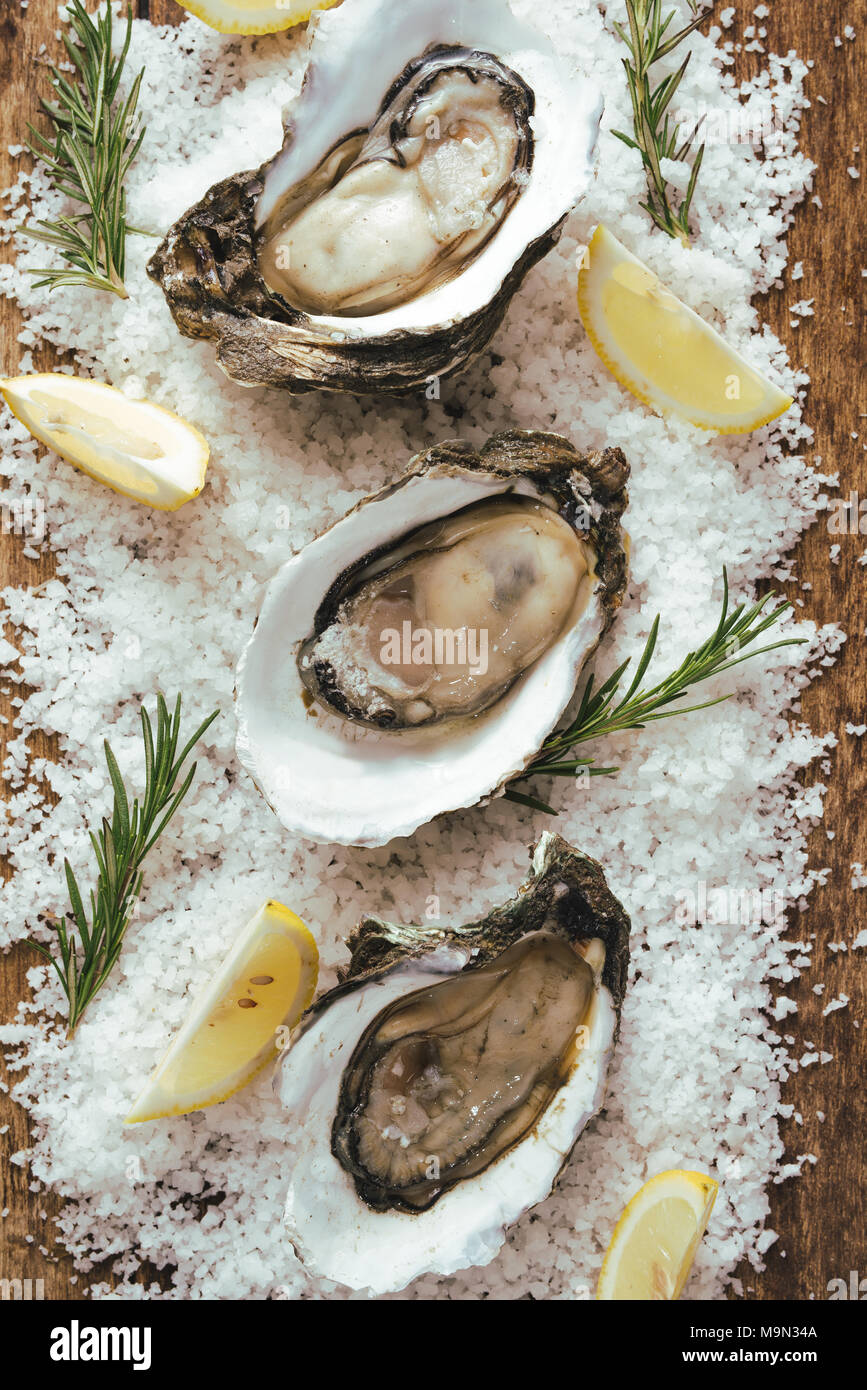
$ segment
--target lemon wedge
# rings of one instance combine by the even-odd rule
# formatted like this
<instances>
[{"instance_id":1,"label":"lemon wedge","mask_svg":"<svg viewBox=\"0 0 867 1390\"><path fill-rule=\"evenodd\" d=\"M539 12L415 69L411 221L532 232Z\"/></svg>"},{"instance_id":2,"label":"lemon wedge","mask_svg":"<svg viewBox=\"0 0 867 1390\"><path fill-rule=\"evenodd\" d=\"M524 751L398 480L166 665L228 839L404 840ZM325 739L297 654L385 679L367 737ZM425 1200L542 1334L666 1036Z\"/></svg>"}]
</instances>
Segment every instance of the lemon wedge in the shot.
<instances>
[{"instance_id":1,"label":"lemon wedge","mask_svg":"<svg viewBox=\"0 0 867 1390\"><path fill-rule=\"evenodd\" d=\"M681 1293L709 1218L719 1185L709 1176L686 1170L669 1170L650 1179L629 1202L619 1219L604 1259L596 1296L601 1300L677 1300Z\"/></svg>"},{"instance_id":2,"label":"lemon wedge","mask_svg":"<svg viewBox=\"0 0 867 1390\"><path fill-rule=\"evenodd\" d=\"M183 8L220 33L251 35L277 32L307 21L314 9L324 10L334 7L340 0L281 0L276 0L272 3L263 3L259 0L183 0Z\"/></svg>"},{"instance_id":3,"label":"lemon wedge","mask_svg":"<svg viewBox=\"0 0 867 1390\"><path fill-rule=\"evenodd\" d=\"M14 415L41 442L94 479L129 498L162 510L175 510L202 491L210 450L203 434L179 417L151 402L131 400L119 390L103 382L61 374L38 374L0 380L0 392Z\"/></svg>"},{"instance_id":4,"label":"lemon wedge","mask_svg":"<svg viewBox=\"0 0 867 1390\"><path fill-rule=\"evenodd\" d=\"M616 379L637 398L662 413L673 412L702 428L724 434L749 432L776 418L791 406L793 398L767 380L724 340L721 335L667 289L647 266L627 250L602 223L596 229L580 269L578 279L578 306L582 323L597 353Z\"/></svg>"},{"instance_id":5,"label":"lemon wedge","mask_svg":"<svg viewBox=\"0 0 867 1390\"><path fill-rule=\"evenodd\" d=\"M236 1093L276 1057L286 1040L283 1034L295 1026L314 996L318 975L318 952L314 938L301 920L283 904L272 900L265 903L247 924L214 978L193 1004L185 1020L126 1118L128 1124L187 1113L216 1104Z\"/></svg>"}]
</instances>

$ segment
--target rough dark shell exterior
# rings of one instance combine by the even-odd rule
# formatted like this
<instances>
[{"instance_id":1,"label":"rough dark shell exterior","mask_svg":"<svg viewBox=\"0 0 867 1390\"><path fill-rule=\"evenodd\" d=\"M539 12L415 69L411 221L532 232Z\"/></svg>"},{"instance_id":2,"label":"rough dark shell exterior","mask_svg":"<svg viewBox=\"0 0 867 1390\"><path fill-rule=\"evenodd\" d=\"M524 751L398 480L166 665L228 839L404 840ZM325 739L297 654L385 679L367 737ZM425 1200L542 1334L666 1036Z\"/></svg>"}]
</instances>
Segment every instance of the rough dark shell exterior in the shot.
<instances>
[{"instance_id":1,"label":"rough dark shell exterior","mask_svg":"<svg viewBox=\"0 0 867 1390\"><path fill-rule=\"evenodd\" d=\"M242 384L277 386L296 394L319 388L360 394L395 393L422 388L430 377L447 377L485 349L503 318L509 302L530 269L552 249L561 235L564 219L525 249L491 303L457 324L433 331L395 331L375 338L334 341L318 332L307 317L270 293L259 272L255 256L253 216L263 185L265 166L258 171L243 173L217 184L173 226L148 263L148 273L162 288L176 325L185 336L215 340L218 363L230 378Z\"/></svg>"},{"instance_id":2,"label":"rough dark shell exterior","mask_svg":"<svg viewBox=\"0 0 867 1390\"><path fill-rule=\"evenodd\" d=\"M619 1020L628 980L630 920L621 904L608 887L601 864L568 844L562 837L546 831L532 853L532 868L516 897L482 917L459 927L439 931L417 926L400 926L376 917L364 917L348 938L351 962L340 972L340 983L322 995L309 1009L307 1018L318 1014L337 998L408 960L444 946L474 947L477 952L467 970L496 958L509 946L528 933L544 928L576 943L597 936L605 943L606 956L602 979L611 996Z\"/></svg>"},{"instance_id":3,"label":"rough dark shell exterior","mask_svg":"<svg viewBox=\"0 0 867 1390\"><path fill-rule=\"evenodd\" d=\"M592 545L597 555L598 595L607 628L622 600L627 578L627 561L620 520L628 499L625 487L630 468L620 448L583 455L561 435L533 431L509 431L492 436L478 453L465 441L449 441L416 454L405 474L393 485L359 504L362 508L414 479L437 470L470 470L490 473L503 478L528 479L542 492L552 496L562 517ZM356 572L390 549L393 542L369 553L337 577L316 612L310 641L314 641L336 618L340 603ZM364 714L350 708L329 664L318 660L302 678L325 702L350 719L365 719ZM388 727L389 719L367 721Z\"/></svg>"}]
</instances>

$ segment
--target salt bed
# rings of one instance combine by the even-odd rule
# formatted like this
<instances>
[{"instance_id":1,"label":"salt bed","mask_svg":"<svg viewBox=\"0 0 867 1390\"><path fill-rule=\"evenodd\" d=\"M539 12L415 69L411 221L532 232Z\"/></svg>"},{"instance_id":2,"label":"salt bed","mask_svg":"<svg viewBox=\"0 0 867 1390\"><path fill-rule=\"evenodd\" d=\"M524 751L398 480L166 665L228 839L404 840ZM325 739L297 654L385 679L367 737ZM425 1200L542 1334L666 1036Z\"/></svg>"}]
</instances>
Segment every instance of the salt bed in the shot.
<instances>
[{"instance_id":1,"label":"salt bed","mask_svg":"<svg viewBox=\"0 0 867 1390\"><path fill-rule=\"evenodd\" d=\"M760 119L772 103L778 134L762 159L745 144L709 144L695 201L691 250L649 229L639 159L610 134L631 121L618 44L610 27L624 6L521 3L515 7L547 26L565 57L590 73L607 94L597 182L556 250L528 276L490 350L434 401L289 396L230 384L215 367L211 347L181 339L144 267L154 241L130 238L127 302L83 291L38 292L25 273L45 253L24 245L17 270L3 268L2 290L26 309L25 350L41 339L73 350L77 368L174 409L208 434L213 456L204 496L174 516L148 513L38 452L19 424L4 417L4 470L14 490L43 502L58 576L35 591L5 591L21 657L6 681L26 680L5 770L14 784L4 842L16 872L5 892L3 942L45 932L36 913L65 910L59 852L90 882L89 827L110 801L101 740L109 732L124 776L140 783L139 699L182 690L189 724L218 705L224 713L204 742L196 786L148 867L145 898L114 975L70 1046L62 1042L60 989L42 965L29 971L35 1001L1 1035L21 1069L14 1090L34 1125L30 1177L68 1197L58 1228L82 1272L107 1255L129 1277L143 1258L173 1268L170 1297L352 1297L329 1283L311 1283L280 1236L288 1128L266 1077L219 1108L124 1131L121 1118L188 1006L256 905L272 894L296 907L316 930L329 983L349 928L366 909L412 921L436 893L444 921L464 920L508 896L525 875L529 847L548 821L508 802L446 818L381 851L355 851L296 841L284 833L233 758L232 675L267 579L294 550L401 467L413 450L458 434L478 445L492 431L513 426L558 430L581 446L621 445L631 461L632 576L626 603L596 662L601 673L639 653L655 613L661 613L660 674L716 623L725 561L736 592L749 596L760 577L789 575L786 553L820 507L823 480L807 463L810 434L796 406L773 428L724 440L649 414L605 374L578 323L575 306L576 253L600 218L754 362L795 392L806 383L749 302L780 279L786 262L785 229L810 184L811 166L795 144L806 68L796 56L768 57L766 70L740 97ZM419 1279L405 1298L588 1297L620 1207L646 1177L673 1165L714 1171L723 1185L686 1296L719 1298L742 1256L758 1268L769 1245L767 1182L780 1169L779 1086L793 1064L764 1011L797 970L782 924L683 926L677 909L700 884L776 891L785 905L803 905L815 876L806 866L805 833L821 810L821 788L800 789L794 777L830 743L783 716L844 638L836 629L786 622L811 646L762 658L706 693L741 688L737 700L598 746L599 758L622 765L618 778L556 789L559 831L599 860L634 921L634 975L605 1114L586 1132L555 1194L516 1226L494 1264L445 1280ZM270 156L280 142L279 108L299 89L303 35L234 41L189 20L177 31L135 23L130 68L144 67L141 105L149 132L129 182L130 220L159 234L214 181ZM730 46L717 29L695 40L681 98L684 108L736 111ZM59 734L62 761L27 763L26 735L37 727ZM29 191L36 217L58 208L40 176L20 175L13 223ZM156 1287L122 1286L123 1297L163 1296ZM6 370L32 368L28 350Z\"/></svg>"}]
</instances>

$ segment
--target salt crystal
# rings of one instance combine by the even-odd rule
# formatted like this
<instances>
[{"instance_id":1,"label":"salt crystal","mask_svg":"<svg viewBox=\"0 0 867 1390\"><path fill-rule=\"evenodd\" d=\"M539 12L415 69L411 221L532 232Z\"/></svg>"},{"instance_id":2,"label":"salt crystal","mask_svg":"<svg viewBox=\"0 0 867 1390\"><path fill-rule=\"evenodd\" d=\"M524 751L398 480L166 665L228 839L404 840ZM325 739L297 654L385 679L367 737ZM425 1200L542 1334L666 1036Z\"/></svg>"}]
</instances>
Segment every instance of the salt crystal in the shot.
<instances>
[{"instance_id":1,"label":"salt crystal","mask_svg":"<svg viewBox=\"0 0 867 1390\"><path fill-rule=\"evenodd\" d=\"M832 1012L843 1008L847 1006L849 1002L849 997L842 992L837 998L830 1000L823 1010L823 1017L827 1017Z\"/></svg>"}]
</instances>

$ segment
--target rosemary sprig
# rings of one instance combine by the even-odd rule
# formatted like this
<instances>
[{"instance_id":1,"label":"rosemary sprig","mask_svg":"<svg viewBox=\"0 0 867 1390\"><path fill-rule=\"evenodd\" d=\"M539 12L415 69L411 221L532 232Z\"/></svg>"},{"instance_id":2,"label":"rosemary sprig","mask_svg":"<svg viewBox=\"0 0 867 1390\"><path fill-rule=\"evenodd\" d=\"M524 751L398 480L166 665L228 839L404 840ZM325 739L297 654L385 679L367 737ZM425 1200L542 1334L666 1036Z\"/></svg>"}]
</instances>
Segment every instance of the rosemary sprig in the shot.
<instances>
[{"instance_id":1,"label":"rosemary sprig","mask_svg":"<svg viewBox=\"0 0 867 1390\"><path fill-rule=\"evenodd\" d=\"M650 69L675 49L704 20L704 12L699 13L698 0L687 0L693 19L673 35L668 32L676 11L672 9L662 18L662 0L627 0L628 34L620 23L614 21L614 29L629 49L630 58L623 60L632 104L634 132L632 136L620 131L611 132L627 145L640 153L647 175L648 201L641 204L661 230L687 244L690 237L689 212L704 154L703 143L694 156L686 192L678 208L673 206L669 186L660 166L663 159L685 160L704 120L699 120L687 136L681 139L680 126L670 118L669 108L689 63L689 53L680 66L654 86L650 76Z\"/></svg>"},{"instance_id":2,"label":"rosemary sprig","mask_svg":"<svg viewBox=\"0 0 867 1390\"><path fill-rule=\"evenodd\" d=\"M55 922L60 960L44 945L31 941L35 949L50 960L61 981L68 1000L68 1037L72 1037L84 1012L114 967L141 891L143 861L168 824L189 789L197 768L194 762L177 791L175 785L186 758L220 711L214 711L200 726L178 754L181 708L180 694L171 717L162 694L157 697L156 739L146 708L141 707L146 779L144 799L130 802L115 758L107 739L103 745L113 792L112 820L104 817L99 831L90 835L98 866L97 886L90 894L91 913L89 922L79 887L68 859L63 860L71 909L69 931L64 920Z\"/></svg>"},{"instance_id":3,"label":"rosemary sprig","mask_svg":"<svg viewBox=\"0 0 867 1390\"><path fill-rule=\"evenodd\" d=\"M807 639L790 638L745 651L792 606L786 599L768 610L767 604L779 596L771 593L749 607L740 604L730 612L727 572L723 569L723 609L713 634L695 651L688 654L675 671L648 689L640 686L655 651L660 619L656 616L628 691L618 698L619 687L630 661L623 662L595 692L593 674L584 687L577 713L567 727L548 736L536 758L516 781L541 775L575 777L582 771L589 775L613 775L618 768L596 766L592 758L572 756L572 749L589 741L618 732L643 728L647 723L713 706L730 698L728 694L696 704L667 708L687 694L690 688L736 666L751 657L783 647L801 644ZM554 815L553 808L530 794L514 790L513 782L506 791L507 798Z\"/></svg>"},{"instance_id":4,"label":"rosemary sprig","mask_svg":"<svg viewBox=\"0 0 867 1390\"><path fill-rule=\"evenodd\" d=\"M137 75L125 100L115 103L131 39L133 10L128 5L126 35L118 58L112 56L112 10L109 2L93 22L80 0L71 0L67 19L75 37L63 33L63 43L76 71L67 77L54 65L49 66L56 101L40 100L53 128L50 138L28 123L30 153L43 165L56 189L83 206L81 210L21 229L27 235L57 249L66 265L32 270L37 288L82 285L127 297L124 282L127 226L124 179L146 133L134 119L143 70Z\"/></svg>"}]
</instances>

